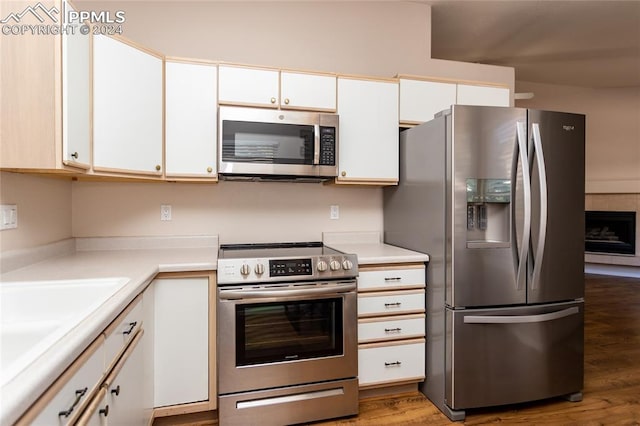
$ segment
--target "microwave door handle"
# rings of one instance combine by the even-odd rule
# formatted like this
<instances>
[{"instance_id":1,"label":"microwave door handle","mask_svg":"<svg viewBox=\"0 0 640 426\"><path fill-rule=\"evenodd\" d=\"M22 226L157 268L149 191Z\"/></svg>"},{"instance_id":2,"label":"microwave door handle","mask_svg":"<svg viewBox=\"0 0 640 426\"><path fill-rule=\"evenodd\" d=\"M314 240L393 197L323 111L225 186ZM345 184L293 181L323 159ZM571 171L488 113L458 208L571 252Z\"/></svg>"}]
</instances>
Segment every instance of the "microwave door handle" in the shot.
<instances>
[{"instance_id":1,"label":"microwave door handle","mask_svg":"<svg viewBox=\"0 0 640 426\"><path fill-rule=\"evenodd\" d=\"M314 125L314 148L313 165L319 165L320 153L320 128L319 124L315 124L317 125Z\"/></svg>"}]
</instances>

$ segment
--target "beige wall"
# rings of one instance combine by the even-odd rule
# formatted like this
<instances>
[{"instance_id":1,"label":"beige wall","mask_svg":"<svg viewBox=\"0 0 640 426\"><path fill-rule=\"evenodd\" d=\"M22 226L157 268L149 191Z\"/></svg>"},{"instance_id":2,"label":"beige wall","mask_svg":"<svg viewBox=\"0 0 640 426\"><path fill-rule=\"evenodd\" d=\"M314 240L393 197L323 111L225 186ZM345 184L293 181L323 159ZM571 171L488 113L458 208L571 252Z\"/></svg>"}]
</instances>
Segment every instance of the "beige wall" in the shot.
<instances>
[{"instance_id":1,"label":"beige wall","mask_svg":"<svg viewBox=\"0 0 640 426\"><path fill-rule=\"evenodd\" d=\"M640 193L640 88L598 89L554 85L517 81L516 92L531 92L535 95L533 99L517 101L516 106L581 113L586 115L586 193Z\"/></svg>"},{"instance_id":2,"label":"beige wall","mask_svg":"<svg viewBox=\"0 0 640 426\"><path fill-rule=\"evenodd\" d=\"M2 204L16 204L18 208L18 228L0 231L0 251L14 250L32 247L57 241L71 237L71 201L72 195L71 182L67 180L5 172L0 172L0 200Z\"/></svg>"},{"instance_id":3,"label":"beige wall","mask_svg":"<svg viewBox=\"0 0 640 426\"><path fill-rule=\"evenodd\" d=\"M336 186L303 183L222 182L216 185L181 184L177 183L153 184L88 182L73 182L73 233L74 237L105 236L189 235L218 234L221 243L234 242L259 242L321 240L323 231L369 231L382 229L382 192L381 188ZM160 204L172 204L172 221L160 221ZM336 220L329 219L330 205L339 205L340 218Z\"/></svg>"},{"instance_id":4,"label":"beige wall","mask_svg":"<svg viewBox=\"0 0 640 426\"><path fill-rule=\"evenodd\" d=\"M170 1L107 2L103 1L75 0L80 8L91 8L95 10L125 11L124 36L166 55L268 66L387 77L403 74L409 74L487 82L506 85L513 89L514 73L512 68L431 59L431 7L423 2L402 1Z\"/></svg>"}]
</instances>

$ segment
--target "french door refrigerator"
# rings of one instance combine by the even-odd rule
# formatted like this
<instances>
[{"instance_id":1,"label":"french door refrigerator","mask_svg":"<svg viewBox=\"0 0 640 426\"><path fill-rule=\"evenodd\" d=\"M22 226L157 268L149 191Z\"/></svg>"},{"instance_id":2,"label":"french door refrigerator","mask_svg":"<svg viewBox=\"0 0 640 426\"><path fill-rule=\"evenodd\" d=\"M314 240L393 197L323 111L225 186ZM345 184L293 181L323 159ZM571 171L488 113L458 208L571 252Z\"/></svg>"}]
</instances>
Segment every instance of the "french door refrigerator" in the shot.
<instances>
[{"instance_id":1,"label":"french door refrigerator","mask_svg":"<svg viewBox=\"0 0 640 426\"><path fill-rule=\"evenodd\" d=\"M427 270L426 379L420 388L427 397L452 420L463 420L467 409L531 401L562 395L573 401L581 401L583 384L584 242L584 159L585 119L583 115L512 108L455 105L430 121L402 132L400 140L400 185L384 189L384 242L429 254L430 260Z\"/></svg>"}]
</instances>

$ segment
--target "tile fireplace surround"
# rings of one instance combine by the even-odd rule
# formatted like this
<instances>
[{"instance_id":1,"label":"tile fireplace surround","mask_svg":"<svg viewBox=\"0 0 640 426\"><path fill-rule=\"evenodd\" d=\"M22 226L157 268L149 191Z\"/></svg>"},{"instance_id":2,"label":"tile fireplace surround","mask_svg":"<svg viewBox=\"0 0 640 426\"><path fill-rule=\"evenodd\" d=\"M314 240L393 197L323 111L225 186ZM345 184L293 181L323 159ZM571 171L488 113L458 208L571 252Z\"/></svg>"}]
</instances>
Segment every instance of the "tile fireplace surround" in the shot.
<instances>
[{"instance_id":1,"label":"tile fireplace surround","mask_svg":"<svg viewBox=\"0 0 640 426\"><path fill-rule=\"evenodd\" d=\"M633 276L640 277L640 194L586 194L585 199L585 210L604 211L635 211L637 219L636 232L636 252L635 256L627 255L585 254L585 270L588 272L615 275Z\"/></svg>"}]
</instances>

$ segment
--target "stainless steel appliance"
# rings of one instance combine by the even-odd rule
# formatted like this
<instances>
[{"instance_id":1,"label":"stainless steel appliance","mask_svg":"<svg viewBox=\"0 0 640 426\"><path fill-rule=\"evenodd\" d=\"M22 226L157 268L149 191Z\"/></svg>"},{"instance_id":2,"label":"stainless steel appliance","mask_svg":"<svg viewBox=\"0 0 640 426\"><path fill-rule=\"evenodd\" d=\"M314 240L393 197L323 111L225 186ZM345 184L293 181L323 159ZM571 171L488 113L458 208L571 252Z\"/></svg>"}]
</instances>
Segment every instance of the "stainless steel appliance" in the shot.
<instances>
[{"instance_id":1,"label":"stainless steel appliance","mask_svg":"<svg viewBox=\"0 0 640 426\"><path fill-rule=\"evenodd\" d=\"M219 418L221 425L275 425L292 424L358 414L357 313L356 280L358 273L356 256L342 253L314 242L307 243L220 245L218 267L217 343L218 359Z\"/></svg>"},{"instance_id":2,"label":"stainless steel appliance","mask_svg":"<svg viewBox=\"0 0 640 426\"><path fill-rule=\"evenodd\" d=\"M456 105L431 121L402 132L400 146L400 182L397 188L386 188L384 194L384 238L386 242L430 254L430 261L427 272L427 342L426 380L420 389L452 420L463 420L466 409L522 402L566 395L571 400L581 400L583 383L584 241L584 179L585 117L581 115L512 108L466 106Z\"/></svg>"},{"instance_id":3,"label":"stainless steel appliance","mask_svg":"<svg viewBox=\"0 0 640 426\"><path fill-rule=\"evenodd\" d=\"M263 180L289 179L293 178L319 180L337 177L338 130L339 118L336 114L224 106L219 108L219 172L223 179L240 179Z\"/></svg>"}]
</instances>

